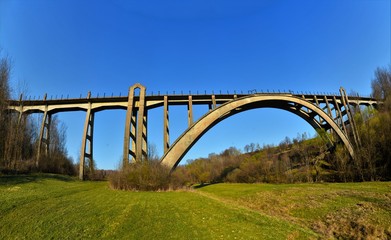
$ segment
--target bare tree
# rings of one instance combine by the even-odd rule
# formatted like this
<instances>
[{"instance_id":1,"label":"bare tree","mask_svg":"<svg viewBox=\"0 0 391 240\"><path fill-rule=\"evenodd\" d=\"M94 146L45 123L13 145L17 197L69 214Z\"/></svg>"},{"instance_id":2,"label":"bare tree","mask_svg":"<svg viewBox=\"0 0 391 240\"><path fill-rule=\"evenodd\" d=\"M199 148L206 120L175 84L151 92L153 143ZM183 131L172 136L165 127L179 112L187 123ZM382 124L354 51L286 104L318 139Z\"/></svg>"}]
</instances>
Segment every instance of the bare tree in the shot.
<instances>
[{"instance_id":1,"label":"bare tree","mask_svg":"<svg viewBox=\"0 0 391 240\"><path fill-rule=\"evenodd\" d=\"M51 120L50 127L50 137L49 150L48 155L44 156L40 159L40 170L46 172L59 173L63 174L74 175L75 171L72 160L68 157L67 153L66 144L66 126L59 120L57 116L53 116ZM88 166L87 169L91 169ZM86 164L91 164L90 162Z\"/></svg>"},{"instance_id":2,"label":"bare tree","mask_svg":"<svg viewBox=\"0 0 391 240\"><path fill-rule=\"evenodd\" d=\"M0 60L0 136L2 136L0 139L0 163L2 167L6 167L9 163L9 146L6 146L10 136L8 131L10 122L10 115L6 112L7 106L7 101L10 97L9 80L11 67L10 66L9 59L6 57L1 57ZM1 50L0 53L1 55Z\"/></svg>"},{"instance_id":3,"label":"bare tree","mask_svg":"<svg viewBox=\"0 0 391 240\"><path fill-rule=\"evenodd\" d=\"M159 157L157 149L155 144L151 143L148 144L147 156L147 160L155 161L159 160Z\"/></svg>"},{"instance_id":4,"label":"bare tree","mask_svg":"<svg viewBox=\"0 0 391 240\"><path fill-rule=\"evenodd\" d=\"M372 81L372 93L374 97L380 100L384 100L385 99L389 96L391 96L391 65L387 68L377 68L375 72L375 77Z\"/></svg>"}]
</instances>

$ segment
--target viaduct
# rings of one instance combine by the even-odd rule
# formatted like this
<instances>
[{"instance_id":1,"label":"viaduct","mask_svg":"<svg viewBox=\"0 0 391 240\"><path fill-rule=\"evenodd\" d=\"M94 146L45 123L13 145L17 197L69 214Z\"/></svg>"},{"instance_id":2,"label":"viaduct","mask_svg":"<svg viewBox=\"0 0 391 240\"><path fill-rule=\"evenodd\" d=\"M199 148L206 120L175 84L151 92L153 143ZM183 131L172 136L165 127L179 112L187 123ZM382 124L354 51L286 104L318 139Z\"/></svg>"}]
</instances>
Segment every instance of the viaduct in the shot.
<instances>
[{"instance_id":1,"label":"viaduct","mask_svg":"<svg viewBox=\"0 0 391 240\"><path fill-rule=\"evenodd\" d=\"M295 94L291 92L265 93L260 93L253 91L247 94L212 94L150 95L146 96L146 88L140 84L135 84L129 88L128 96L116 97L91 97L90 92L86 98L72 99L47 99L47 95L41 100L23 100L21 96L20 100L10 100L9 109L18 112L20 119L24 114L39 113L43 114L39 137L36 161L38 167L41 154L48 154L51 116L59 112L78 111L85 111L86 115L82 137L79 178L84 180L85 174L85 167L87 160L92 167L93 157L93 145L94 113L110 109L121 109L126 110L126 120L124 128L123 164L128 164L132 161L143 161L147 156L147 135L148 111L154 108L163 107L163 144L164 154L161 159L161 163L174 170L184 156L197 141L211 128L226 118L247 110L259 108L275 108L291 112L308 122L314 129L334 133L323 138L331 146L338 142L343 143L353 159L355 155L355 148L361 145L353 115L355 111L359 111L362 106L376 107L377 101L373 98L354 96L348 96L342 86L339 94ZM175 105L182 105L187 107L188 128L172 143L169 138L169 107ZM195 121L193 117L193 105L206 105L210 108L201 118Z\"/></svg>"}]
</instances>

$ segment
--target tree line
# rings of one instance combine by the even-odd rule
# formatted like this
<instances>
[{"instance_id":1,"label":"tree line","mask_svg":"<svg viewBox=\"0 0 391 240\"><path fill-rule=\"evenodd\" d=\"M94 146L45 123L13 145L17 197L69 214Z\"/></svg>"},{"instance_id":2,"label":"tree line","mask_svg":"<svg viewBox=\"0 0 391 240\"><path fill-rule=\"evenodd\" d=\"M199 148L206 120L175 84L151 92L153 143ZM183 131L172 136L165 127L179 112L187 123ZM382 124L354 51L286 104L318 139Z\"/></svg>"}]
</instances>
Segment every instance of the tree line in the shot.
<instances>
[{"instance_id":1,"label":"tree line","mask_svg":"<svg viewBox=\"0 0 391 240\"><path fill-rule=\"evenodd\" d=\"M38 159L39 165L36 165L37 159L37 153L40 123L33 119L32 115L21 115L16 112L8 110L8 101L11 97L11 89L9 84L11 72L11 66L9 58L0 53L0 173L18 173L41 172L56 173L74 175L76 174L76 169L72 161L68 156L65 144L66 138L66 129L56 116L51 118L50 130L49 147L47 154L41 154L40 159Z\"/></svg>"},{"instance_id":2,"label":"tree line","mask_svg":"<svg viewBox=\"0 0 391 240\"><path fill-rule=\"evenodd\" d=\"M358 156L355 160L355 164L357 165L357 178L362 181L375 180L391 180L391 65L387 68L378 68L375 72L375 76L371 83L373 97L382 102L377 109L367 108L362 111L357 111L355 115L356 124L358 129L359 138L361 142L356 150Z\"/></svg>"}]
</instances>

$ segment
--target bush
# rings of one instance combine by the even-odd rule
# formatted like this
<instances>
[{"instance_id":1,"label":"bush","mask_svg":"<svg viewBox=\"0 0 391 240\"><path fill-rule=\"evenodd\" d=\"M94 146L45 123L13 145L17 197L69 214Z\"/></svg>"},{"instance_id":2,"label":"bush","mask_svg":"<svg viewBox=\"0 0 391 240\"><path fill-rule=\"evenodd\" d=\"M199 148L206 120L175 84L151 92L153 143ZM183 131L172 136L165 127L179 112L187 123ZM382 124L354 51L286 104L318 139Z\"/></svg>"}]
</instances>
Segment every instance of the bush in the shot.
<instances>
[{"instance_id":1,"label":"bush","mask_svg":"<svg viewBox=\"0 0 391 240\"><path fill-rule=\"evenodd\" d=\"M158 161L147 161L132 163L124 167L119 171L109 176L109 181L111 188L116 189L138 191L163 191L171 189L175 189L181 187L176 184L172 184L171 180L170 169L162 165Z\"/></svg>"},{"instance_id":2,"label":"bush","mask_svg":"<svg viewBox=\"0 0 391 240\"><path fill-rule=\"evenodd\" d=\"M50 156L41 156L39 164L38 171L46 173L51 173L67 175L71 176L75 176L77 171L76 168L71 159L61 154L53 154Z\"/></svg>"},{"instance_id":3,"label":"bush","mask_svg":"<svg viewBox=\"0 0 391 240\"><path fill-rule=\"evenodd\" d=\"M98 181L104 181L109 180L110 176L114 174L117 174L118 171L114 170L95 169L94 169L92 173L88 168L85 168L85 180ZM78 171L77 174L78 176Z\"/></svg>"}]
</instances>

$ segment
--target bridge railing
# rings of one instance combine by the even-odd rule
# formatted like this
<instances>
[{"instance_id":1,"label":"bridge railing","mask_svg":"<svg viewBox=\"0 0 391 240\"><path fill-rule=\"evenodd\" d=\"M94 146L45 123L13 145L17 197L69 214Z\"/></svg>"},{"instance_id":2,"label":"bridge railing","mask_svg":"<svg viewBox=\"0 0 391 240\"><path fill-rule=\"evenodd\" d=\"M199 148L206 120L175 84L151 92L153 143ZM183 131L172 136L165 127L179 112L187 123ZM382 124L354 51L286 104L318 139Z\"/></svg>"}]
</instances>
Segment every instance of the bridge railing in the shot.
<instances>
[{"instance_id":1,"label":"bridge railing","mask_svg":"<svg viewBox=\"0 0 391 240\"><path fill-rule=\"evenodd\" d=\"M146 96L160 96L171 95L175 96L194 95L231 95L236 94L240 95L259 94L287 94L298 95L311 96L315 95L330 96L341 96L340 92L319 92L286 90L262 89L261 90L255 89L248 90L238 90L240 91L232 90L228 90L224 91L220 90L214 91L216 90L206 91L208 90L199 91L201 90L191 91L164 91L166 92L159 91L155 91L147 92ZM80 94L78 97L69 95L71 94L42 95L25 95L21 94L18 100L21 101L29 101L52 100L71 100L84 99L88 98L88 94ZM112 94L102 93L90 94L90 98L114 98L127 97L127 93L123 95L121 91L119 94L110 93ZM357 94L355 95L349 95L349 97L356 97L373 98L373 96L369 94ZM17 101L15 98L13 101Z\"/></svg>"}]
</instances>

